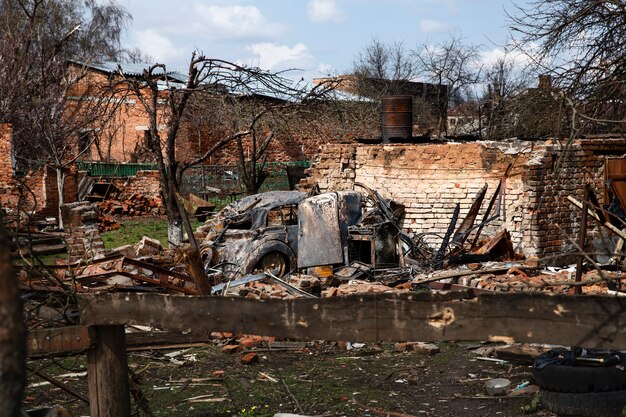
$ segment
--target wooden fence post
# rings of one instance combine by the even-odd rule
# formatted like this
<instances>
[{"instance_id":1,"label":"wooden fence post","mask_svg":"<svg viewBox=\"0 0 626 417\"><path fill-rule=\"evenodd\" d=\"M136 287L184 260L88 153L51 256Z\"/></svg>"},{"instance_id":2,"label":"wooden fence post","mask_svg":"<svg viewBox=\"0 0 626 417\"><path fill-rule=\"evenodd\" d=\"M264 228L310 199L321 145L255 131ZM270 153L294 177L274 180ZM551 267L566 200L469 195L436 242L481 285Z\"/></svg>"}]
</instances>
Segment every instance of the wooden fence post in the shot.
<instances>
[{"instance_id":1,"label":"wooden fence post","mask_svg":"<svg viewBox=\"0 0 626 417\"><path fill-rule=\"evenodd\" d=\"M123 325L107 325L103 326L94 326L95 334L95 345L87 351L88 380L90 409L90 417L130 417L130 396L124 327Z\"/></svg>"}]
</instances>

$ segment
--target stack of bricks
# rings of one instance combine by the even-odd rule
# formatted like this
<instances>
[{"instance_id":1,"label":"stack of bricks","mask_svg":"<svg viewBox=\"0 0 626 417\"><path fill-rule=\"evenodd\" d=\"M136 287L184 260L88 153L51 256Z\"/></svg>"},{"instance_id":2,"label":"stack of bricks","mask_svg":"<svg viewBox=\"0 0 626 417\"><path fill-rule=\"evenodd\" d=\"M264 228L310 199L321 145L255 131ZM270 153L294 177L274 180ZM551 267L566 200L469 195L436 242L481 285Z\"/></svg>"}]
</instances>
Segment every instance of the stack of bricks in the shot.
<instances>
[{"instance_id":1,"label":"stack of bricks","mask_svg":"<svg viewBox=\"0 0 626 417\"><path fill-rule=\"evenodd\" d=\"M99 232L98 225L99 221L98 208L96 204L88 202L78 202L67 204L62 206L62 213L65 229L69 232L66 239L67 249L69 256L69 262L73 262L81 260L91 259L97 255L104 252L104 243Z\"/></svg>"},{"instance_id":2,"label":"stack of bricks","mask_svg":"<svg viewBox=\"0 0 626 417\"><path fill-rule=\"evenodd\" d=\"M317 183L322 190L358 189L354 183L362 183L376 190L383 196L405 205L406 211L401 226L410 233L434 233L427 236L427 241L437 248L449 225L456 203L461 204L460 220L466 215L481 188L487 183L488 190L477 220L482 220L488 202L492 197L499 182L503 178L502 195L503 204L499 211L499 217L484 227L482 236L491 236L504 227L509 231L516 250L528 256L536 255L544 257L576 251L575 243L580 225L580 212L567 201L569 194L581 200L585 184L589 183L603 203L603 188L604 162L607 156L626 153L626 139L584 140L574 142L569 152L565 153L560 170L554 171L564 145L556 141L503 143L499 142L483 142L436 144L349 145L326 145L300 188L306 189ZM498 214L497 202L490 215ZM591 229L591 237L598 231Z\"/></svg>"}]
</instances>

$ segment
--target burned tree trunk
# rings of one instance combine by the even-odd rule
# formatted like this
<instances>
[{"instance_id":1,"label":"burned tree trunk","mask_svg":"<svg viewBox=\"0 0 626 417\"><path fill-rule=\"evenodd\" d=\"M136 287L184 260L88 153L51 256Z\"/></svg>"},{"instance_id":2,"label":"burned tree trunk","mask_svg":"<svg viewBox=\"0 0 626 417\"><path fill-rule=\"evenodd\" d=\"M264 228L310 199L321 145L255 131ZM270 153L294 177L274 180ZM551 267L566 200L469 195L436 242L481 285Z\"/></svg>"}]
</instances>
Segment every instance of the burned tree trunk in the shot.
<instances>
[{"instance_id":1,"label":"burned tree trunk","mask_svg":"<svg viewBox=\"0 0 626 417\"><path fill-rule=\"evenodd\" d=\"M2 415L14 417L20 416L20 408L25 382L25 354L26 334L21 301L19 297L17 280L10 261L9 248L4 228L0 223L0 403L4 411ZM0 222L4 220L0 217Z\"/></svg>"},{"instance_id":2,"label":"burned tree trunk","mask_svg":"<svg viewBox=\"0 0 626 417\"><path fill-rule=\"evenodd\" d=\"M55 170L56 174L57 189L58 197L58 221L59 229L64 230L64 224L62 216L62 207L65 203L64 196L64 191L65 179L66 175L62 168L57 167Z\"/></svg>"}]
</instances>

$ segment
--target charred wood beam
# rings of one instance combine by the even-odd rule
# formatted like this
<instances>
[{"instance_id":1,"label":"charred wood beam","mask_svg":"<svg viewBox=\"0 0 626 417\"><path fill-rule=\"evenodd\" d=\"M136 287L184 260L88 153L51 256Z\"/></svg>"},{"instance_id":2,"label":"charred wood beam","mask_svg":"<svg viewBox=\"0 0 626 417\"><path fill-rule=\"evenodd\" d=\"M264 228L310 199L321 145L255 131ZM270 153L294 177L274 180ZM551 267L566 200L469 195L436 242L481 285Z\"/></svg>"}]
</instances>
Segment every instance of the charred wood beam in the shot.
<instances>
[{"instance_id":1,"label":"charred wood beam","mask_svg":"<svg viewBox=\"0 0 626 417\"><path fill-rule=\"evenodd\" d=\"M443 239L440 247L435 257L435 262L434 267L436 268L442 265L445 257L445 253L447 246L448 248L450 238L454 232L460 211L460 205L461 204L457 203L454 210L452 218L449 225L446 233Z\"/></svg>"},{"instance_id":2,"label":"charred wood beam","mask_svg":"<svg viewBox=\"0 0 626 417\"><path fill-rule=\"evenodd\" d=\"M483 216L483 220L478 227L472 243L472 247L475 247L477 244L481 235L483 227L490 221L496 218L499 214L498 212L494 217L490 218L490 214L497 199L500 197L502 185L502 181L501 179L491 199Z\"/></svg>"},{"instance_id":3,"label":"charred wood beam","mask_svg":"<svg viewBox=\"0 0 626 417\"><path fill-rule=\"evenodd\" d=\"M452 243L455 246L461 247L469 235L471 231L481 206L486 194L488 187L486 183L481 190L480 190L472 204L468 213L459 226L453 238Z\"/></svg>"},{"instance_id":4,"label":"charred wood beam","mask_svg":"<svg viewBox=\"0 0 626 417\"><path fill-rule=\"evenodd\" d=\"M405 340L447 341L454 340L478 340L545 343L619 349L626 345L626 334L623 329L626 318L626 299L620 297L547 295L541 294L481 294L477 297L464 293L432 294L411 294L400 295L388 294L369 294L338 298L259 301L239 298L200 296L172 296L157 294L78 294L82 324L90 326L125 324L148 325L173 330L204 332L217 331L266 335L304 340L341 340L364 341Z\"/></svg>"},{"instance_id":5,"label":"charred wood beam","mask_svg":"<svg viewBox=\"0 0 626 417\"><path fill-rule=\"evenodd\" d=\"M28 371L36 375L42 379L48 382L64 391L78 399L88 404L89 404L89 400L86 397L70 388L65 384L52 377L29 366L27 366Z\"/></svg>"}]
</instances>

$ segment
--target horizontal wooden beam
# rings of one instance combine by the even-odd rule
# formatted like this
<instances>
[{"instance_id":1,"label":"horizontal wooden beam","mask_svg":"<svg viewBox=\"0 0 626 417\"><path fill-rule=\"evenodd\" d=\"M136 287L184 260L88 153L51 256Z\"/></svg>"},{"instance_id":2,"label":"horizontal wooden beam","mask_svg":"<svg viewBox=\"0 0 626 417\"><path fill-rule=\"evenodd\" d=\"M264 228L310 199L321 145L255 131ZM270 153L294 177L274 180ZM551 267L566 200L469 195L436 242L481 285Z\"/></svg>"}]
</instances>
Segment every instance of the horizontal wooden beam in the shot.
<instances>
[{"instance_id":1,"label":"horizontal wooden beam","mask_svg":"<svg viewBox=\"0 0 626 417\"><path fill-rule=\"evenodd\" d=\"M85 351L93 345L93 336L88 327L82 326L68 326L53 328L32 330L28 332L27 343L27 352L29 356L33 356L60 353L68 353Z\"/></svg>"},{"instance_id":2,"label":"horizontal wooden beam","mask_svg":"<svg viewBox=\"0 0 626 417\"><path fill-rule=\"evenodd\" d=\"M262 301L231 297L189 296L140 293L112 294L78 294L81 322L86 326L125 324L147 325L172 330L203 332L217 331L253 334L307 340L385 341L390 340L426 341L479 340L544 343L583 346L590 348L624 348L626 344L626 299L606 296L576 296L532 294L481 294L475 297L464 293L432 294L371 294L321 299L266 300Z\"/></svg>"},{"instance_id":3,"label":"horizontal wooden beam","mask_svg":"<svg viewBox=\"0 0 626 417\"><path fill-rule=\"evenodd\" d=\"M84 352L94 345L94 332L87 326L68 326L52 328L32 330L28 332L27 345L28 356L34 357L44 355L49 355ZM205 332L199 333L183 333L175 331L163 332L140 331L140 332L126 334L126 344L127 348L136 347L158 347L162 345L180 345L205 342L210 341L210 334Z\"/></svg>"}]
</instances>

